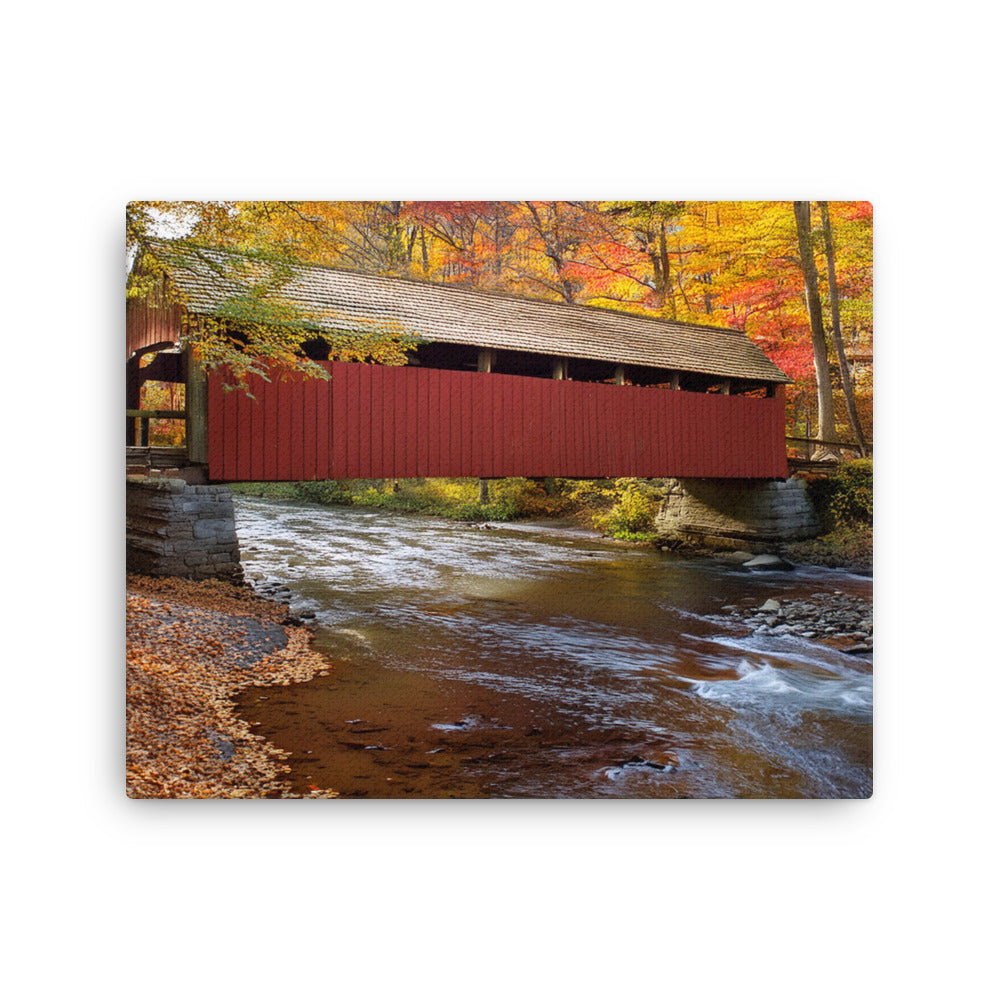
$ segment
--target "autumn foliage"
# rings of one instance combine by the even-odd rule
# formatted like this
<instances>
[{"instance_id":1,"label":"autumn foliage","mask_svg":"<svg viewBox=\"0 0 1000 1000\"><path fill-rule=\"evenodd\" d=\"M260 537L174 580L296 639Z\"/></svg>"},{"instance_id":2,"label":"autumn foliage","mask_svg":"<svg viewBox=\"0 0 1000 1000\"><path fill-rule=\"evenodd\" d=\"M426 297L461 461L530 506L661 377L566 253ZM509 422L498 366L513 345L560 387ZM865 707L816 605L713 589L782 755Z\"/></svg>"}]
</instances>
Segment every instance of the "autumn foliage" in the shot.
<instances>
[{"instance_id":1,"label":"autumn foliage","mask_svg":"<svg viewBox=\"0 0 1000 1000\"><path fill-rule=\"evenodd\" d=\"M465 285L551 300L607 307L686 322L731 328L745 333L795 381L788 394L789 433L803 435L815 419L813 354L792 202L435 201L301 202L147 202L130 204L126 229L133 252L140 252L149 234L183 236L199 243L382 274ZM867 436L871 437L872 251L873 206L866 202L829 202L835 241L835 269L844 339L851 358L859 408ZM829 297L822 241L817 234L815 247L825 311ZM850 437L844 415L838 411L838 432ZM819 214L813 202L813 228L818 232Z\"/></svg>"}]
</instances>

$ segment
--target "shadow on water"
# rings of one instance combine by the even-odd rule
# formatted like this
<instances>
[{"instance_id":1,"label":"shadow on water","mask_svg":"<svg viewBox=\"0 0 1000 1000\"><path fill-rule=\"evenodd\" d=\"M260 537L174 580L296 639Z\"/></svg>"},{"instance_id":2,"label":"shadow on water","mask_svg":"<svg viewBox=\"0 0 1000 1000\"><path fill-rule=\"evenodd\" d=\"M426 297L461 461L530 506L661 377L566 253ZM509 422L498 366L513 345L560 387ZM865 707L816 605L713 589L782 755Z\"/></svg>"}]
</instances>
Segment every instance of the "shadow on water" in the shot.
<instances>
[{"instance_id":1,"label":"shadow on water","mask_svg":"<svg viewBox=\"0 0 1000 1000\"><path fill-rule=\"evenodd\" d=\"M870 595L872 581L824 570L753 575L710 560L700 562L614 545L577 529L526 524L481 531L467 525L379 512L237 498L237 522L247 575L288 586L294 611L314 615L315 645L335 663L330 675L288 687L248 690L240 709L275 744L290 751L294 787L331 787L350 797L863 797L871 793L872 683L870 664L816 643L786 636L759 637L719 612L723 606L747 598L787 598L836 589Z\"/></svg>"}]
</instances>

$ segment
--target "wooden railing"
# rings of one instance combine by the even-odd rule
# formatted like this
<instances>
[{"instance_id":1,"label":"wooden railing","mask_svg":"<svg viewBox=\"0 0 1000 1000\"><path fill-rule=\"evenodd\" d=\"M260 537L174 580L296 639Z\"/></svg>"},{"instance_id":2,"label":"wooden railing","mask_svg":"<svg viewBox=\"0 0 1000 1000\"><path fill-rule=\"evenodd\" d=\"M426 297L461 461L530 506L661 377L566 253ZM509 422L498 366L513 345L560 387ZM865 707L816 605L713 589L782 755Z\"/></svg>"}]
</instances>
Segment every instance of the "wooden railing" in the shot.
<instances>
[{"instance_id":1,"label":"wooden railing","mask_svg":"<svg viewBox=\"0 0 1000 1000\"><path fill-rule=\"evenodd\" d=\"M790 459L808 462L812 462L817 450L821 449L836 456L836 460L843 461L849 458L862 458L862 450L856 441L849 442L841 441L828 441L820 439L786 436L786 445ZM792 452L805 452L804 458L800 458ZM872 444L868 441L866 450L871 453Z\"/></svg>"},{"instance_id":2,"label":"wooden railing","mask_svg":"<svg viewBox=\"0 0 1000 1000\"><path fill-rule=\"evenodd\" d=\"M146 409L148 410L126 410L126 447L147 447L149 443L149 420L154 419L165 419L182 420L186 419L186 412L181 410Z\"/></svg>"}]
</instances>

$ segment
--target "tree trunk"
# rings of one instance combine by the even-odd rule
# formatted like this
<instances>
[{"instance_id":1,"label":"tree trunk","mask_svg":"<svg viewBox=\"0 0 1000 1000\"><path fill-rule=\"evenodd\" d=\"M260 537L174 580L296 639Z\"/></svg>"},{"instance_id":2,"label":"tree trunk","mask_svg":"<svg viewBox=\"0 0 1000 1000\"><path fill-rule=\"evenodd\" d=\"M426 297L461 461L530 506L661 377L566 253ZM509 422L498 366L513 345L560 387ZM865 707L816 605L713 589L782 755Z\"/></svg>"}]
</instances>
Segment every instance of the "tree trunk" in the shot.
<instances>
[{"instance_id":1,"label":"tree trunk","mask_svg":"<svg viewBox=\"0 0 1000 1000\"><path fill-rule=\"evenodd\" d=\"M665 230L665 223L661 221L659 236L659 252L665 295L671 320L676 318L676 306L672 284L672 279Z\"/></svg>"},{"instance_id":2,"label":"tree trunk","mask_svg":"<svg viewBox=\"0 0 1000 1000\"><path fill-rule=\"evenodd\" d=\"M836 440L833 400L826 341L822 320L822 312L818 286L818 277L813 253L810 210L810 202L794 201L794 210L812 339L818 398L818 439L831 441Z\"/></svg>"},{"instance_id":3,"label":"tree trunk","mask_svg":"<svg viewBox=\"0 0 1000 1000\"><path fill-rule=\"evenodd\" d=\"M856 403L844 346L840 321L839 296L836 280L833 235L827 201L820 201L819 205L821 214L827 263L827 271L831 305L832 337L837 354L840 373L849 419L857 442L863 457L867 457L868 450L857 412Z\"/></svg>"}]
</instances>

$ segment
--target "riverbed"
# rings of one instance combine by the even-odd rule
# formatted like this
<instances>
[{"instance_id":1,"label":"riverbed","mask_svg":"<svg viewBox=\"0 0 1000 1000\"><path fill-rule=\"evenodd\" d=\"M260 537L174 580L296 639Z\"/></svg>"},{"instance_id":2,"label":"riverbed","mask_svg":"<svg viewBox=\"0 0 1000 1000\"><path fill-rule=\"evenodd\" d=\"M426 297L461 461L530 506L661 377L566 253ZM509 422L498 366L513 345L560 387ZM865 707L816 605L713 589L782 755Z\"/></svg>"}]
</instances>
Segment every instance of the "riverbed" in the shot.
<instances>
[{"instance_id":1,"label":"riverbed","mask_svg":"<svg viewBox=\"0 0 1000 1000\"><path fill-rule=\"evenodd\" d=\"M755 573L711 558L693 558L617 545L569 524L474 525L372 510L236 497L236 518L245 572L258 590L275 593L314 628L314 647L333 661L329 675L288 686L248 689L238 706L256 732L290 753L291 780L297 792L330 787L342 797L643 798L860 798L872 794L872 658L849 654L800 636L760 634L722 608L774 599L789 601L838 593L871 598L872 579L817 567Z\"/></svg>"}]
</instances>

